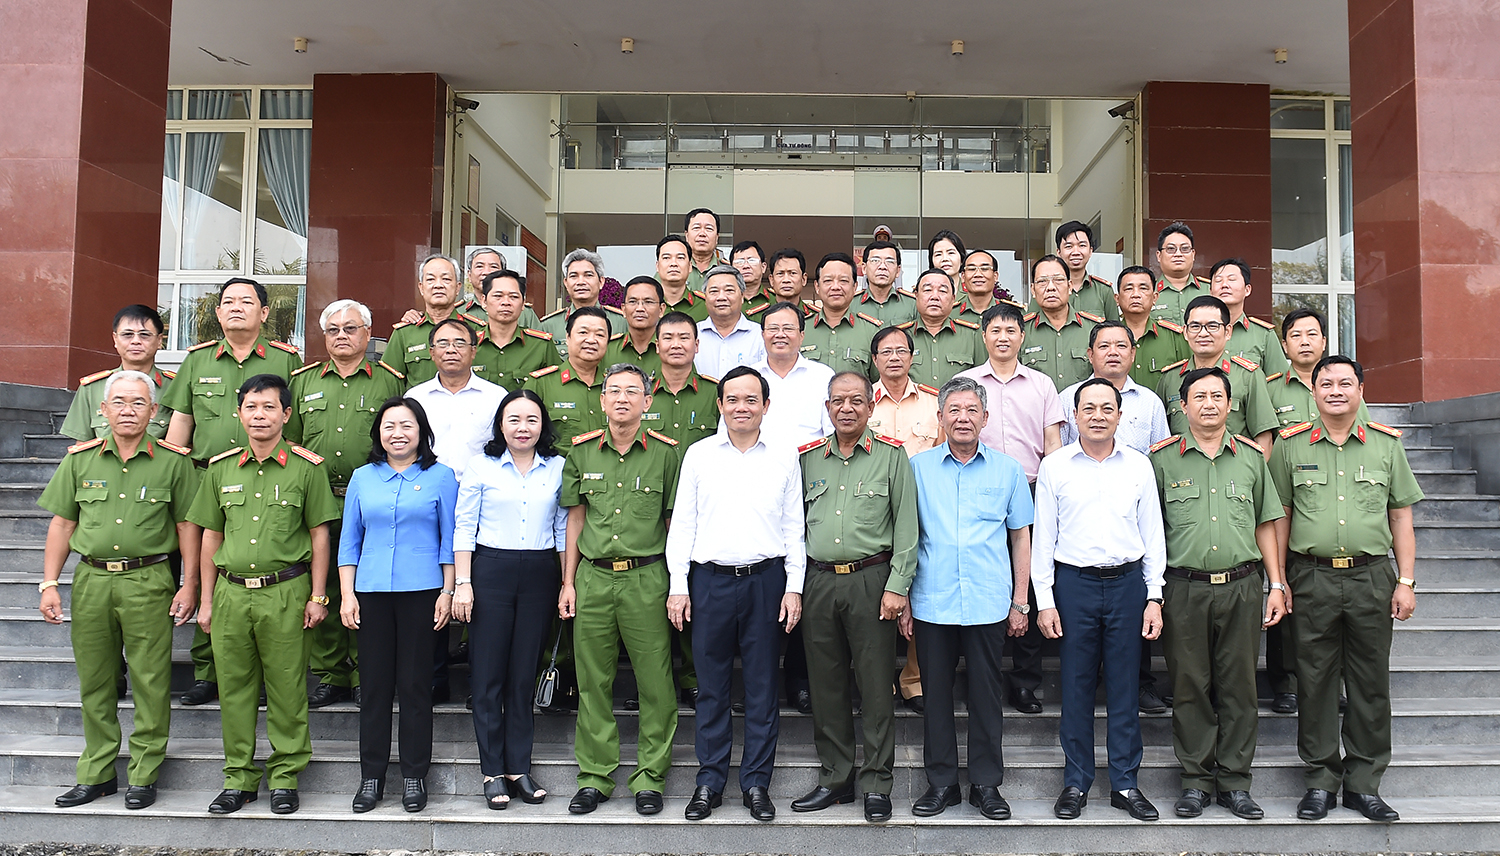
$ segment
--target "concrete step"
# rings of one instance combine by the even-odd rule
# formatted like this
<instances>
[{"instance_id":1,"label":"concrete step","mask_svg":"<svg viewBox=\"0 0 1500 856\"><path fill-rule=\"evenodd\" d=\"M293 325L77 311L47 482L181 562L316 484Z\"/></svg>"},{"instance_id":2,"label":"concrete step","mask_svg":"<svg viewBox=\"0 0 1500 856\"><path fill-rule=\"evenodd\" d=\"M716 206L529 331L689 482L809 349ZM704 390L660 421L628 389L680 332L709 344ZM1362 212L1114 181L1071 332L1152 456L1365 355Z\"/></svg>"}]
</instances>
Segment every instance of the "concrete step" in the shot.
<instances>
[{"instance_id":1,"label":"concrete step","mask_svg":"<svg viewBox=\"0 0 1500 856\"><path fill-rule=\"evenodd\" d=\"M1430 550L1418 550L1417 568L1421 578L1419 585L1424 591L1427 585L1477 586L1487 587L1500 584L1500 551Z\"/></svg>"},{"instance_id":2,"label":"concrete step","mask_svg":"<svg viewBox=\"0 0 1500 856\"><path fill-rule=\"evenodd\" d=\"M1453 459L1453 448L1446 446L1431 446L1416 448L1407 447L1406 452L1410 466L1414 469L1440 469L1454 466Z\"/></svg>"},{"instance_id":3,"label":"concrete step","mask_svg":"<svg viewBox=\"0 0 1500 856\"><path fill-rule=\"evenodd\" d=\"M1443 494L1474 494L1477 490L1477 475L1475 471L1466 469L1420 468L1412 466L1419 485L1424 493Z\"/></svg>"},{"instance_id":4,"label":"concrete step","mask_svg":"<svg viewBox=\"0 0 1500 856\"><path fill-rule=\"evenodd\" d=\"M1418 583L1422 613L1458 619L1500 619L1500 588L1492 586L1480 587L1425 585ZM1426 570L1419 562L1419 569Z\"/></svg>"},{"instance_id":5,"label":"concrete step","mask_svg":"<svg viewBox=\"0 0 1500 856\"><path fill-rule=\"evenodd\" d=\"M1390 425L1401 430L1403 435L1401 439L1405 447L1409 449L1430 446L1433 441L1433 425L1424 423L1403 423Z\"/></svg>"},{"instance_id":6,"label":"concrete step","mask_svg":"<svg viewBox=\"0 0 1500 856\"><path fill-rule=\"evenodd\" d=\"M1416 656L1392 656L1390 663L1391 692L1393 698L1467 698L1500 699L1500 658L1492 656L1450 656L1440 653L1428 653Z\"/></svg>"},{"instance_id":7,"label":"concrete step","mask_svg":"<svg viewBox=\"0 0 1500 856\"><path fill-rule=\"evenodd\" d=\"M1500 524L1489 522L1426 521L1415 521L1416 542L1419 550L1457 549L1470 550L1500 550Z\"/></svg>"},{"instance_id":8,"label":"concrete step","mask_svg":"<svg viewBox=\"0 0 1500 856\"><path fill-rule=\"evenodd\" d=\"M1469 495L1431 494L1413 507L1414 521L1496 522L1500 520L1500 496L1488 495Z\"/></svg>"},{"instance_id":9,"label":"concrete step","mask_svg":"<svg viewBox=\"0 0 1500 856\"><path fill-rule=\"evenodd\" d=\"M349 793L301 793L301 810L290 816L272 816L267 795L228 818L207 815L206 808L218 789L162 789L154 807L137 813L124 810L121 796L103 798L84 807L62 810L52 804L60 788L16 786L0 788L0 818L11 841L40 841L189 849L226 847L226 836L243 851L306 850L310 846L345 852L494 852L501 835L505 852L564 854L629 853L773 853L803 856L858 856L939 853L1099 853L1125 850L1158 853L1377 853L1470 851L1500 838L1500 797L1486 795L1392 800L1403 820L1391 825L1370 823L1354 811L1338 808L1320 823L1295 820L1297 797L1256 790L1267 819L1245 823L1215 805L1193 821L1174 818L1170 807L1178 792L1146 792L1163 812L1163 820L1142 825L1110 806L1100 785L1080 821L1059 821L1052 815L1053 794L1034 800L1010 798L1014 819L996 824L965 803L935 818L914 818L907 798L895 799L892 820L881 824L864 823L859 802L812 814L794 815L780 799L776 823L755 823L732 793L710 819L694 823L682 819L686 797L668 797L660 816L640 818L623 787L593 814L577 817L566 812L572 789L554 784L554 794L537 807L517 803L504 813L488 811L479 797L434 794L421 814L406 814L389 788L382 806L359 816L350 811Z\"/></svg>"},{"instance_id":10,"label":"concrete step","mask_svg":"<svg viewBox=\"0 0 1500 856\"><path fill-rule=\"evenodd\" d=\"M1500 657L1500 618L1464 618L1432 617L1422 612L1406 621L1396 623L1392 646L1393 656L1428 654L1437 652L1453 656Z\"/></svg>"},{"instance_id":11,"label":"concrete step","mask_svg":"<svg viewBox=\"0 0 1500 856\"><path fill-rule=\"evenodd\" d=\"M23 457L0 459L0 483L39 483L44 484L49 481L61 460L61 456L56 457L42 458Z\"/></svg>"},{"instance_id":12,"label":"concrete step","mask_svg":"<svg viewBox=\"0 0 1500 856\"><path fill-rule=\"evenodd\" d=\"M60 458L66 455L68 448L78 441L62 434L50 433L48 434L30 434L24 435L25 447L25 455L29 457L52 458Z\"/></svg>"},{"instance_id":13,"label":"concrete step","mask_svg":"<svg viewBox=\"0 0 1500 856\"><path fill-rule=\"evenodd\" d=\"M45 484L41 483L22 483L20 484L0 484L0 514L12 510L38 510L37 501L40 497Z\"/></svg>"},{"instance_id":14,"label":"concrete step","mask_svg":"<svg viewBox=\"0 0 1500 856\"><path fill-rule=\"evenodd\" d=\"M1375 421L1390 425L1397 425L1401 423L1410 421L1411 413L1411 404L1407 403L1383 404L1378 404L1366 402L1366 406L1370 414L1370 418Z\"/></svg>"},{"instance_id":15,"label":"concrete step","mask_svg":"<svg viewBox=\"0 0 1500 856\"><path fill-rule=\"evenodd\" d=\"M21 542L44 543L53 514L35 507L33 510L11 510L0 513L0 542L14 543Z\"/></svg>"},{"instance_id":16,"label":"concrete step","mask_svg":"<svg viewBox=\"0 0 1500 856\"><path fill-rule=\"evenodd\" d=\"M65 611L63 624L55 625L45 622L35 604L29 606L0 607L0 645L49 648L58 647L71 651L71 613ZM178 650L186 650L190 645L197 621L191 619L182 626L173 628L173 647ZM33 585L33 600L38 597Z\"/></svg>"},{"instance_id":17,"label":"concrete step","mask_svg":"<svg viewBox=\"0 0 1500 856\"><path fill-rule=\"evenodd\" d=\"M37 565L33 573L24 575L0 575L0 610L11 608L24 608L35 611L39 602L39 593L36 585L42 580L41 553L37 551ZM65 610L71 609L71 591L72 575L70 567L60 578L62 584L58 588Z\"/></svg>"}]
</instances>

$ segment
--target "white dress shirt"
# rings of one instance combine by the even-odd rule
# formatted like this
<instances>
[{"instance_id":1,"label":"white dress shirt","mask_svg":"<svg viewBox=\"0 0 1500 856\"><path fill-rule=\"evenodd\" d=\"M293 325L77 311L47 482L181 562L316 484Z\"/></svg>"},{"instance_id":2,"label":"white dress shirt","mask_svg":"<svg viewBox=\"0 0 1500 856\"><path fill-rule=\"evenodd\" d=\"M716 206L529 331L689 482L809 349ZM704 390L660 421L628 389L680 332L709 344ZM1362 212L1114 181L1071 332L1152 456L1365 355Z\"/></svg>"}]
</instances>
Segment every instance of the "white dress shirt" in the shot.
<instances>
[{"instance_id":1,"label":"white dress shirt","mask_svg":"<svg viewBox=\"0 0 1500 856\"><path fill-rule=\"evenodd\" d=\"M452 468L462 484L469 459L482 452L483 447L493 436L494 421L501 402L507 393L507 389L471 374L467 383L454 393L442 386L440 376L411 388L405 395L419 402L424 409L434 433L434 450L440 462Z\"/></svg>"},{"instance_id":2,"label":"white dress shirt","mask_svg":"<svg viewBox=\"0 0 1500 856\"><path fill-rule=\"evenodd\" d=\"M532 467L523 476L516 467L508 449L499 459L480 453L469 460L466 475L458 490L454 551L474 551L476 544L503 550L564 550L568 509L559 505L565 459L561 456L534 456Z\"/></svg>"},{"instance_id":3,"label":"white dress shirt","mask_svg":"<svg viewBox=\"0 0 1500 856\"><path fill-rule=\"evenodd\" d=\"M1163 404L1155 393L1142 387L1127 375L1125 385L1121 392L1121 418L1115 437L1117 441L1148 456L1150 447L1171 434ZM1080 436L1075 422L1074 396L1083 381L1071 385L1059 393L1059 401L1065 420L1061 428L1061 441L1065 444L1077 442Z\"/></svg>"},{"instance_id":4,"label":"white dress shirt","mask_svg":"<svg viewBox=\"0 0 1500 856\"><path fill-rule=\"evenodd\" d=\"M784 555L787 593L801 593L805 574L804 516L801 469L794 448L769 446L764 437L744 453L735 447L725 431L692 444L684 454L666 549L671 595L687 595L690 561L734 565L748 564Z\"/></svg>"},{"instance_id":5,"label":"white dress shirt","mask_svg":"<svg viewBox=\"0 0 1500 856\"><path fill-rule=\"evenodd\" d=\"M1161 598L1166 560L1162 515L1153 468L1147 456L1117 442L1112 453L1101 462L1092 459L1077 442L1068 444L1042 460L1036 485L1035 510L1032 538L1031 579L1039 609L1056 608L1052 592L1056 561L1080 567L1110 567L1141 559L1148 598Z\"/></svg>"},{"instance_id":6,"label":"white dress shirt","mask_svg":"<svg viewBox=\"0 0 1500 856\"><path fill-rule=\"evenodd\" d=\"M825 405L829 383L836 374L832 368L799 355L793 369L783 378L770 368L765 358L750 366L766 378L770 388L770 405L762 424L762 437L770 446L791 450L834 433ZM725 434L724 422L721 415L719 433Z\"/></svg>"},{"instance_id":7,"label":"white dress shirt","mask_svg":"<svg viewBox=\"0 0 1500 856\"><path fill-rule=\"evenodd\" d=\"M710 318L697 324L699 344L699 350L694 360L695 367L699 374L718 379L733 368L743 365L756 365L765 359L764 341L760 327L741 314L735 326L727 336L722 336Z\"/></svg>"}]
</instances>

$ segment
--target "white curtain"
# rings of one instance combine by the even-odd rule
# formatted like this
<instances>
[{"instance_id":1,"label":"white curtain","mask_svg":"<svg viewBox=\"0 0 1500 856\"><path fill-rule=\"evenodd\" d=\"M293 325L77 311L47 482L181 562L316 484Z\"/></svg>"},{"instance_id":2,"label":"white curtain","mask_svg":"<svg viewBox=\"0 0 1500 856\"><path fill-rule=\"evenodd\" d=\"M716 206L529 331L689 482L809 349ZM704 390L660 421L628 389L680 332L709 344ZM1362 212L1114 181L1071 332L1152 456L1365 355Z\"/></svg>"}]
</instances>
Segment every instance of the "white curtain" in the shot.
<instances>
[{"instance_id":1,"label":"white curtain","mask_svg":"<svg viewBox=\"0 0 1500 856\"><path fill-rule=\"evenodd\" d=\"M186 153L185 181L188 192L184 193L183 221L183 267L199 267L194 260L197 236L217 176L226 136L224 132L198 132L186 134ZM240 93L228 90L196 91L191 94L189 109L191 119L230 119L233 107L233 96Z\"/></svg>"},{"instance_id":2,"label":"white curtain","mask_svg":"<svg viewBox=\"0 0 1500 856\"><path fill-rule=\"evenodd\" d=\"M259 159L261 174L268 186L277 209L287 229L305 238L308 234L308 200L311 129L261 129L260 135Z\"/></svg>"}]
</instances>

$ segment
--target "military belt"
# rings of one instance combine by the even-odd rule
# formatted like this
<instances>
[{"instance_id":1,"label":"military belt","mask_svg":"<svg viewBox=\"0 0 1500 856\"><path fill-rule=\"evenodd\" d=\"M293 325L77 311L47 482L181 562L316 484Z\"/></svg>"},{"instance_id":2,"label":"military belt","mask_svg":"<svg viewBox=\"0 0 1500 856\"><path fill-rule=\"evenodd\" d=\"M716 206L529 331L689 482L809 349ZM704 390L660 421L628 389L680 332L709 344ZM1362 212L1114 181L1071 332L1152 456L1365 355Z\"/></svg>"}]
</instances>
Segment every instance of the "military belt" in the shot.
<instances>
[{"instance_id":1,"label":"military belt","mask_svg":"<svg viewBox=\"0 0 1500 856\"><path fill-rule=\"evenodd\" d=\"M825 562L808 557L807 561L809 565L818 570L843 575L852 573L868 567L889 562L893 556L892 551L883 551L865 559L844 563L835 563Z\"/></svg>"},{"instance_id":2,"label":"military belt","mask_svg":"<svg viewBox=\"0 0 1500 856\"><path fill-rule=\"evenodd\" d=\"M629 558L611 559L588 559L589 562L600 569L614 571L625 571L665 560L664 554L657 554L649 556Z\"/></svg>"},{"instance_id":3,"label":"military belt","mask_svg":"<svg viewBox=\"0 0 1500 856\"><path fill-rule=\"evenodd\" d=\"M156 564L167 561L169 557L166 553L141 558L122 560L103 560L86 557L80 557L80 561L92 567L112 572L125 571Z\"/></svg>"},{"instance_id":4,"label":"military belt","mask_svg":"<svg viewBox=\"0 0 1500 856\"><path fill-rule=\"evenodd\" d=\"M348 489L347 486L331 486L331 490L334 495L338 497L346 497Z\"/></svg>"},{"instance_id":5,"label":"military belt","mask_svg":"<svg viewBox=\"0 0 1500 856\"><path fill-rule=\"evenodd\" d=\"M1385 557L1364 555L1360 556L1324 558L1305 554L1293 553L1296 557L1310 561L1320 566L1341 569L1365 566Z\"/></svg>"},{"instance_id":6,"label":"military belt","mask_svg":"<svg viewBox=\"0 0 1500 856\"><path fill-rule=\"evenodd\" d=\"M1167 574L1194 581L1205 582L1216 585L1223 584L1240 579L1258 571L1259 567L1259 561L1247 562L1225 571L1211 572L1170 566L1165 569Z\"/></svg>"},{"instance_id":7,"label":"military belt","mask_svg":"<svg viewBox=\"0 0 1500 856\"><path fill-rule=\"evenodd\" d=\"M244 577L232 574L222 569L218 569L218 575L228 581L249 589L258 589L270 586L299 577L308 571L307 563L297 563L272 574L250 577Z\"/></svg>"}]
</instances>

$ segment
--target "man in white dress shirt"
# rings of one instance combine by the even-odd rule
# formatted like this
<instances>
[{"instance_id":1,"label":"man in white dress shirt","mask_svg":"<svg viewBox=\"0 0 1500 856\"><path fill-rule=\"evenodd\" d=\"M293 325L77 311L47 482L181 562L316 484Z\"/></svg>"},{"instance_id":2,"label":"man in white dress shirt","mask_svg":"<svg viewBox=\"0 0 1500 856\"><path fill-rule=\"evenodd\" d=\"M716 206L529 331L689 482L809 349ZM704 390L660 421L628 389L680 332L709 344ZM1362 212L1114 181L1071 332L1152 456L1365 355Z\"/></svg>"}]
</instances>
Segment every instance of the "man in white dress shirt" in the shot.
<instances>
[{"instance_id":1,"label":"man in white dress shirt","mask_svg":"<svg viewBox=\"0 0 1500 856\"><path fill-rule=\"evenodd\" d=\"M434 450L440 462L452 468L461 482L469 459L482 451L484 445L492 438L495 416L507 390L474 374L472 368L476 344L475 332L456 316L440 323L429 333L429 350L438 370L437 376L408 390L407 396L418 401L427 413L435 434Z\"/></svg>"},{"instance_id":2,"label":"man in white dress shirt","mask_svg":"<svg viewBox=\"0 0 1500 856\"><path fill-rule=\"evenodd\" d=\"M680 630L690 620L699 686L695 743L700 766L693 795L684 811L687 820L703 820L720 804L726 786L733 736L730 712L730 688L736 648L740 655L745 695L744 745L739 774L742 801L757 821L772 821L776 812L768 794L779 728L777 669L780 636L791 631L800 619L805 562L801 473L794 448L769 444L760 427L772 405L773 391L766 378L752 368L731 369L718 385L718 401L726 429L689 447L683 459L674 516L666 547L670 586L667 607L669 620ZM784 311L767 319L767 324L784 323Z\"/></svg>"},{"instance_id":3,"label":"man in white dress shirt","mask_svg":"<svg viewBox=\"0 0 1500 856\"><path fill-rule=\"evenodd\" d=\"M752 365L770 386L770 395L778 402L775 408L768 409L760 426L768 444L792 452L800 446L834 433L825 406L828 384L835 372L824 364L807 359L801 355L806 319L795 304L781 302L768 307L762 315L765 358ZM721 417L721 425L727 424L727 418Z\"/></svg>"},{"instance_id":4,"label":"man in white dress shirt","mask_svg":"<svg viewBox=\"0 0 1500 856\"><path fill-rule=\"evenodd\" d=\"M1105 378L1119 391L1122 397L1115 440L1143 454L1149 454L1150 447L1171 434L1163 405L1157 394L1132 381L1129 373L1134 364L1136 346L1133 333L1123 323L1106 321L1091 330L1088 355L1093 371L1091 378ZM1065 444L1078 442L1079 433L1074 416L1074 397L1083 380L1064 389L1057 397L1065 419L1061 429L1061 441Z\"/></svg>"},{"instance_id":5,"label":"man in white dress shirt","mask_svg":"<svg viewBox=\"0 0 1500 856\"><path fill-rule=\"evenodd\" d=\"M737 366L757 364L765 358L765 352L760 327L743 315L745 283L739 271L730 265L720 264L709 269L705 275L703 294L707 305L708 319L698 323L699 350L694 362L698 374L718 378Z\"/></svg>"}]
</instances>

